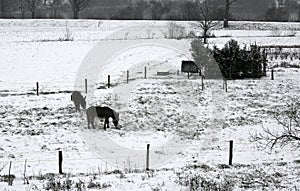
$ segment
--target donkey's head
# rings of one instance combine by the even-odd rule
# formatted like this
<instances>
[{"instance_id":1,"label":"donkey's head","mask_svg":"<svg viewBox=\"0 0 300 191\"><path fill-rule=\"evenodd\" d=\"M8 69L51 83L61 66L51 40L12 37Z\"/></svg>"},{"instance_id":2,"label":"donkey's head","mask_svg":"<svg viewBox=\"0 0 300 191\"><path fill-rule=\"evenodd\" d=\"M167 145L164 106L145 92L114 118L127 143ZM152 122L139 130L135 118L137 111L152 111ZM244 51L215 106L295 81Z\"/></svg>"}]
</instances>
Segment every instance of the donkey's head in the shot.
<instances>
[{"instance_id":1,"label":"donkey's head","mask_svg":"<svg viewBox=\"0 0 300 191\"><path fill-rule=\"evenodd\" d=\"M116 127L120 126L119 125L118 123L119 119L119 113L114 111L113 114L114 112L114 116L113 123L115 126Z\"/></svg>"}]
</instances>

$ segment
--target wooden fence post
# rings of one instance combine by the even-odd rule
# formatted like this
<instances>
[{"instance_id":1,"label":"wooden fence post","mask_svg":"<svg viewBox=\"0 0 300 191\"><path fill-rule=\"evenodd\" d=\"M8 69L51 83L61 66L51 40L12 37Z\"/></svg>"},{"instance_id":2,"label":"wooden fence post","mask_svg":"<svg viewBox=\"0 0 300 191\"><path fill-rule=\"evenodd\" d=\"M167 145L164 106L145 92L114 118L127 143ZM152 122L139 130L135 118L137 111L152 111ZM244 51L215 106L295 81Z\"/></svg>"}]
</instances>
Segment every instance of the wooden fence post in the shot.
<instances>
[{"instance_id":1,"label":"wooden fence post","mask_svg":"<svg viewBox=\"0 0 300 191\"><path fill-rule=\"evenodd\" d=\"M127 70L127 85L129 82L129 70Z\"/></svg>"},{"instance_id":2,"label":"wooden fence post","mask_svg":"<svg viewBox=\"0 0 300 191\"><path fill-rule=\"evenodd\" d=\"M11 169L12 161L10 161L9 166L8 180L8 185L11 186L12 186L13 179L12 181L11 179L11 173L10 175Z\"/></svg>"},{"instance_id":3,"label":"wooden fence post","mask_svg":"<svg viewBox=\"0 0 300 191\"><path fill-rule=\"evenodd\" d=\"M63 174L62 169L62 164L63 158L62 151L58 151L58 154L59 158L58 156L59 160L59 174Z\"/></svg>"},{"instance_id":4,"label":"wooden fence post","mask_svg":"<svg viewBox=\"0 0 300 191\"><path fill-rule=\"evenodd\" d=\"M87 86L87 79L85 79L85 93L87 94L88 91Z\"/></svg>"},{"instance_id":5,"label":"wooden fence post","mask_svg":"<svg viewBox=\"0 0 300 191\"><path fill-rule=\"evenodd\" d=\"M263 76L267 76L266 72L267 58L267 54L265 48L263 51Z\"/></svg>"},{"instance_id":6,"label":"wooden fence post","mask_svg":"<svg viewBox=\"0 0 300 191\"><path fill-rule=\"evenodd\" d=\"M272 68L271 73L271 80L274 80L274 70Z\"/></svg>"},{"instance_id":7,"label":"wooden fence post","mask_svg":"<svg viewBox=\"0 0 300 191\"><path fill-rule=\"evenodd\" d=\"M230 140L229 143L229 165L232 165L233 153L233 140Z\"/></svg>"},{"instance_id":8,"label":"wooden fence post","mask_svg":"<svg viewBox=\"0 0 300 191\"><path fill-rule=\"evenodd\" d=\"M38 97L39 95L39 82L36 82L36 93Z\"/></svg>"},{"instance_id":9,"label":"wooden fence post","mask_svg":"<svg viewBox=\"0 0 300 191\"><path fill-rule=\"evenodd\" d=\"M25 159L24 170L23 177L24 175L24 184L29 184L28 179L26 177L26 171L27 159Z\"/></svg>"},{"instance_id":10,"label":"wooden fence post","mask_svg":"<svg viewBox=\"0 0 300 191\"><path fill-rule=\"evenodd\" d=\"M109 89L111 85L110 82L110 75L108 75L108 87Z\"/></svg>"},{"instance_id":11,"label":"wooden fence post","mask_svg":"<svg viewBox=\"0 0 300 191\"><path fill-rule=\"evenodd\" d=\"M144 77L146 80L147 76L147 67L145 65L144 72Z\"/></svg>"},{"instance_id":12,"label":"wooden fence post","mask_svg":"<svg viewBox=\"0 0 300 191\"><path fill-rule=\"evenodd\" d=\"M147 144L147 149L146 162L146 171L149 171L149 154L150 144Z\"/></svg>"},{"instance_id":13,"label":"wooden fence post","mask_svg":"<svg viewBox=\"0 0 300 191\"><path fill-rule=\"evenodd\" d=\"M202 91L204 90L204 76L202 74L201 79Z\"/></svg>"},{"instance_id":14,"label":"wooden fence post","mask_svg":"<svg viewBox=\"0 0 300 191\"><path fill-rule=\"evenodd\" d=\"M188 79L190 79L190 73L188 71Z\"/></svg>"},{"instance_id":15,"label":"wooden fence post","mask_svg":"<svg viewBox=\"0 0 300 191\"><path fill-rule=\"evenodd\" d=\"M227 85L227 79L225 79L224 82L225 92L229 91L228 90Z\"/></svg>"}]
</instances>

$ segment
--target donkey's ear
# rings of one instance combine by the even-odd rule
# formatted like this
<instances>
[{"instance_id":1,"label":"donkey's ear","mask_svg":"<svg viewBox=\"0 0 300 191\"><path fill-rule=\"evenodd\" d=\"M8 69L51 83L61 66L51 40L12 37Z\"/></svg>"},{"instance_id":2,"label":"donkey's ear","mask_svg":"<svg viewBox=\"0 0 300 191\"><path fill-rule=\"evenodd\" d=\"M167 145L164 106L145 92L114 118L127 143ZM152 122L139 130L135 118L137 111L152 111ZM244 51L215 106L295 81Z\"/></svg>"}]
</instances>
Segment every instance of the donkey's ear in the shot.
<instances>
[{"instance_id":1,"label":"donkey's ear","mask_svg":"<svg viewBox=\"0 0 300 191\"><path fill-rule=\"evenodd\" d=\"M86 100L86 96L85 95L84 100Z\"/></svg>"}]
</instances>

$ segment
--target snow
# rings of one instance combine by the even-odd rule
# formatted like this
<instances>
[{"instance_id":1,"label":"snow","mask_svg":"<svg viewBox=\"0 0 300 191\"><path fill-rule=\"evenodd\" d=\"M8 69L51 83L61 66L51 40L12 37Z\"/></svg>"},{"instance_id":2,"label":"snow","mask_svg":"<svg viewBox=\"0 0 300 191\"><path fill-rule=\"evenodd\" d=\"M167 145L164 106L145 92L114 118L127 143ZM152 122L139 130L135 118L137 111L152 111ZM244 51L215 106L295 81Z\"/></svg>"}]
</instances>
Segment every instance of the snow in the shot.
<instances>
[{"instance_id":1,"label":"snow","mask_svg":"<svg viewBox=\"0 0 300 191\"><path fill-rule=\"evenodd\" d=\"M0 131L0 175L8 175L9 161L12 161L11 174L17 175L12 187L0 180L0 190L42 190L52 179L40 177L55 173L55 180L64 181L69 178L74 182L84 181L86 185L90 182L111 185L105 190L184 190L189 188L180 181L196 174L214 179L229 176L236 184L236 190L243 189L256 190L264 188L259 182L267 182L265 188L269 190L278 190L300 188L298 180L299 172L299 151L289 147L283 149L277 148L272 152L260 149L258 145L249 141L250 133L259 132L264 126L275 130L281 128L267 112L288 102L291 97L298 97L300 92L300 70L296 68L275 68L275 80L270 81L270 75L259 80L240 80L228 81L228 93L223 90L221 80L204 80L205 87L203 92L200 77L194 74L189 81L185 73L177 75L182 60L192 58L183 50L188 50L190 39L168 40L163 37L168 21L116 21L76 20L0 20L0 73ZM299 41L299 23L234 22L230 29L216 29L213 33L218 37L209 39L210 46L215 45L221 46L232 38L237 39L240 43L265 45L276 44L293 45ZM97 129L87 129L85 112L76 113L69 92L77 88L85 94L83 77L79 75L85 64L95 64L85 70L95 73L94 85L89 78L88 105L107 105L120 112L120 129L111 128L103 132L103 122L96 121ZM234 166L227 169L219 167L228 162L228 150L229 140L234 140ZM57 157L59 149L63 151L63 170L66 175L58 175ZM294 37L273 37L274 30L289 31L296 31ZM146 144L150 144L150 168L155 171L145 172ZM23 184L24 161L27 160L26 177L33 176L29 185ZM107 74L111 75L112 89L106 89ZM39 82L41 96L35 96L36 82ZM189 30L193 30L189 22L178 22ZM157 71L169 71L169 76L157 76ZM67 27L73 40L63 41L66 36ZM291 62L278 59L270 63L270 67L282 61ZM116 45L122 50L112 57ZM126 70L130 71L128 85L126 81ZM144 79L144 69L147 65L147 79ZM153 35L150 39L146 31L150 29ZM182 49L167 48L167 44L171 47L182 46ZM211 170L204 171L203 165L207 165ZM247 181L252 184L247 188ZM139 46L131 46L135 42ZM295 59L292 63L299 64Z\"/></svg>"}]
</instances>

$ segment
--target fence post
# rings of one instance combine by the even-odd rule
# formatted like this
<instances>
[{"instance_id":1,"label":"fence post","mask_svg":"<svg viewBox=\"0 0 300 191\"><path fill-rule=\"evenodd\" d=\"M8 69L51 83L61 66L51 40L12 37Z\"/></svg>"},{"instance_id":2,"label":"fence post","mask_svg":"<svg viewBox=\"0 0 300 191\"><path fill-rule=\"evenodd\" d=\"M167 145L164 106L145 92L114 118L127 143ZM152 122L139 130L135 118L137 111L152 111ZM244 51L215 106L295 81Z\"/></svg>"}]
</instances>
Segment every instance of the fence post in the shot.
<instances>
[{"instance_id":1,"label":"fence post","mask_svg":"<svg viewBox=\"0 0 300 191\"><path fill-rule=\"evenodd\" d=\"M86 95L88 91L87 88L87 79L85 79L85 91Z\"/></svg>"},{"instance_id":2,"label":"fence post","mask_svg":"<svg viewBox=\"0 0 300 191\"><path fill-rule=\"evenodd\" d=\"M229 143L229 165L232 165L233 153L233 140L230 140Z\"/></svg>"},{"instance_id":3,"label":"fence post","mask_svg":"<svg viewBox=\"0 0 300 191\"><path fill-rule=\"evenodd\" d=\"M267 76L266 69L266 64L267 66L266 61L264 61L263 66L263 76Z\"/></svg>"},{"instance_id":4,"label":"fence post","mask_svg":"<svg viewBox=\"0 0 300 191\"><path fill-rule=\"evenodd\" d=\"M190 79L190 73L188 71L188 79Z\"/></svg>"},{"instance_id":5,"label":"fence post","mask_svg":"<svg viewBox=\"0 0 300 191\"><path fill-rule=\"evenodd\" d=\"M201 79L202 91L204 90L204 76L202 74Z\"/></svg>"},{"instance_id":6,"label":"fence post","mask_svg":"<svg viewBox=\"0 0 300 191\"><path fill-rule=\"evenodd\" d=\"M272 68L271 73L271 80L274 80L274 70Z\"/></svg>"},{"instance_id":7,"label":"fence post","mask_svg":"<svg viewBox=\"0 0 300 191\"><path fill-rule=\"evenodd\" d=\"M225 92L229 91L228 90L227 87L227 79L224 80Z\"/></svg>"},{"instance_id":8,"label":"fence post","mask_svg":"<svg viewBox=\"0 0 300 191\"><path fill-rule=\"evenodd\" d=\"M12 161L10 161L9 166L8 180L8 185L11 186L12 186L12 182L10 173L11 169Z\"/></svg>"},{"instance_id":9,"label":"fence post","mask_svg":"<svg viewBox=\"0 0 300 191\"><path fill-rule=\"evenodd\" d=\"M36 82L36 93L38 97L39 95L39 82Z\"/></svg>"},{"instance_id":10,"label":"fence post","mask_svg":"<svg viewBox=\"0 0 300 191\"><path fill-rule=\"evenodd\" d=\"M127 70L127 85L129 82L129 70Z\"/></svg>"},{"instance_id":11,"label":"fence post","mask_svg":"<svg viewBox=\"0 0 300 191\"><path fill-rule=\"evenodd\" d=\"M179 70L177 70L177 77L179 74Z\"/></svg>"},{"instance_id":12,"label":"fence post","mask_svg":"<svg viewBox=\"0 0 300 191\"><path fill-rule=\"evenodd\" d=\"M58 151L59 159L59 174L63 174L62 169L62 164L63 158L62 151Z\"/></svg>"},{"instance_id":13,"label":"fence post","mask_svg":"<svg viewBox=\"0 0 300 191\"><path fill-rule=\"evenodd\" d=\"M147 66L145 66L144 71L144 77L146 80L147 76Z\"/></svg>"},{"instance_id":14,"label":"fence post","mask_svg":"<svg viewBox=\"0 0 300 191\"><path fill-rule=\"evenodd\" d=\"M111 84L110 83L110 75L108 75L108 87L109 89Z\"/></svg>"},{"instance_id":15,"label":"fence post","mask_svg":"<svg viewBox=\"0 0 300 191\"><path fill-rule=\"evenodd\" d=\"M263 53L263 76L267 76L266 72L267 58L267 54L264 48Z\"/></svg>"},{"instance_id":16,"label":"fence post","mask_svg":"<svg viewBox=\"0 0 300 191\"><path fill-rule=\"evenodd\" d=\"M24 175L24 184L29 184L28 179L26 177L26 171L27 159L25 159L24 170L23 177Z\"/></svg>"},{"instance_id":17,"label":"fence post","mask_svg":"<svg viewBox=\"0 0 300 191\"><path fill-rule=\"evenodd\" d=\"M147 149L146 162L146 171L149 171L149 154L150 144L147 144Z\"/></svg>"}]
</instances>

